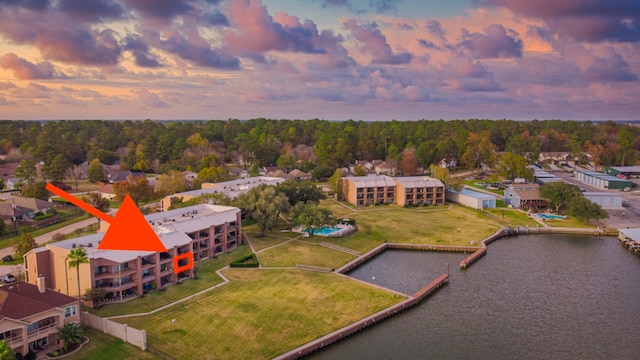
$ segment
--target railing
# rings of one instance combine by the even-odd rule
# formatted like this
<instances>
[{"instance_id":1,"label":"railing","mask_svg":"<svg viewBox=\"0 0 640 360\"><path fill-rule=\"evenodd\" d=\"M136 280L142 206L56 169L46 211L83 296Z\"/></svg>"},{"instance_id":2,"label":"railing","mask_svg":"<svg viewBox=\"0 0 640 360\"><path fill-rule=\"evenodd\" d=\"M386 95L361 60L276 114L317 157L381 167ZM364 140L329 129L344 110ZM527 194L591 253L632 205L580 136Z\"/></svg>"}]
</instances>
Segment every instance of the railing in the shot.
<instances>
[{"instance_id":1,"label":"railing","mask_svg":"<svg viewBox=\"0 0 640 360\"><path fill-rule=\"evenodd\" d=\"M12 337L1 339L4 341L10 346L15 346L21 343L22 342L24 342L23 336L19 335L17 335Z\"/></svg>"},{"instance_id":2,"label":"railing","mask_svg":"<svg viewBox=\"0 0 640 360\"><path fill-rule=\"evenodd\" d=\"M34 330L28 331L28 337L39 336L44 333L49 331L53 328L55 329L59 325L58 321L53 323L42 327L40 327Z\"/></svg>"}]
</instances>

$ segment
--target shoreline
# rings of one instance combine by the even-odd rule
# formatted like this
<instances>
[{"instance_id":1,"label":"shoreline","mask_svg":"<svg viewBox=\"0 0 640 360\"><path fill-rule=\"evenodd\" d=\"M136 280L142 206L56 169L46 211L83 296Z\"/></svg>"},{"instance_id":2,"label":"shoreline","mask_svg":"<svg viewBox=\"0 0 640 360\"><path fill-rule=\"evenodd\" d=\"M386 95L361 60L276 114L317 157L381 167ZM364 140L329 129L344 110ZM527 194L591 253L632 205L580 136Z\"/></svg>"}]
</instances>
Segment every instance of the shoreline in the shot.
<instances>
[{"instance_id":1,"label":"shoreline","mask_svg":"<svg viewBox=\"0 0 640 360\"><path fill-rule=\"evenodd\" d=\"M480 242L480 247L474 246L448 246L416 244L384 243L337 269L333 272L343 275L353 270L388 249L396 249L426 251L446 251L461 252L474 251L462 261L459 268L466 269L487 252L488 244L504 237L532 234L560 234L608 236L603 229L572 228L554 228L550 227L538 228L519 227L515 228L503 227ZM273 358L275 360L289 360L298 359L332 344L394 315L401 311L411 308L427 298L440 288L449 283L449 274L443 274L412 295L406 295L407 299L355 322ZM386 290L397 293L397 291L385 288Z\"/></svg>"}]
</instances>

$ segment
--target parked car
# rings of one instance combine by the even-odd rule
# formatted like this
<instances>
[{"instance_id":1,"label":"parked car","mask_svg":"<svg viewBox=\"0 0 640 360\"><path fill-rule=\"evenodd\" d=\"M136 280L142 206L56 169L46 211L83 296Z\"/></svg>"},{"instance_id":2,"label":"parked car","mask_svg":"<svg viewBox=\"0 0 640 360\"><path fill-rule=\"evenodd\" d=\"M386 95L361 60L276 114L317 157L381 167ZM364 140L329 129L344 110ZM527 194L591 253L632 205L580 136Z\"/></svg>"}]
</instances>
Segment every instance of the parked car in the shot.
<instances>
[{"instance_id":1,"label":"parked car","mask_svg":"<svg viewBox=\"0 0 640 360\"><path fill-rule=\"evenodd\" d=\"M5 275L0 275L0 282L7 284L12 283L17 281L16 277L14 275L10 274L3 274Z\"/></svg>"}]
</instances>

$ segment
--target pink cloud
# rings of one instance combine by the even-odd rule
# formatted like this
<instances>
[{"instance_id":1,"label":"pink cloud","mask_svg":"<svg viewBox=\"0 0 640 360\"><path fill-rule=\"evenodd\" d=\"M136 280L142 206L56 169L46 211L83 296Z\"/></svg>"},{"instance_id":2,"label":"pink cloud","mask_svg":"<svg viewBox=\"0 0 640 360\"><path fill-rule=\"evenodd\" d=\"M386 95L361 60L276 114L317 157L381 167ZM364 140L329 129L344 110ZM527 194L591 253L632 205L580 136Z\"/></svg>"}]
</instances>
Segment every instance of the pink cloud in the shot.
<instances>
[{"instance_id":1,"label":"pink cloud","mask_svg":"<svg viewBox=\"0 0 640 360\"><path fill-rule=\"evenodd\" d=\"M545 22L550 31L562 37L579 41L598 42L604 41L625 42L640 42L640 2L636 1L585 0L540 0L536 1L524 0L478 0L483 4L506 8L521 16L530 18L539 19Z\"/></svg>"},{"instance_id":2,"label":"pink cloud","mask_svg":"<svg viewBox=\"0 0 640 360\"><path fill-rule=\"evenodd\" d=\"M458 45L471 53L474 58L502 58L521 57L523 49L523 42L513 30L508 30L499 24L491 24L485 29L485 33L469 33L463 29L462 38Z\"/></svg>"},{"instance_id":3,"label":"pink cloud","mask_svg":"<svg viewBox=\"0 0 640 360\"><path fill-rule=\"evenodd\" d=\"M34 79L50 79L56 76L56 72L54 67L51 63L46 61L35 64L28 61L13 53L8 53L0 57L0 66L6 69L12 70L15 77L19 79L27 80Z\"/></svg>"},{"instance_id":4,"label":"pink cloud","mask_svg":"<svg viewBox=\"0 0 640 360\"><path fill-rule=\"evenodd\" d=\"M408 52L404 52L394 53L388 43L385 35L380 30L375 22L360 24L354 19L350 19L343 23L343 27L351 32L352 36L361 44L361 50L367 53L372 57L371 64L388 65L398 65L410 63L413 58L412 54Z\"/></svg>"}]
</instances>

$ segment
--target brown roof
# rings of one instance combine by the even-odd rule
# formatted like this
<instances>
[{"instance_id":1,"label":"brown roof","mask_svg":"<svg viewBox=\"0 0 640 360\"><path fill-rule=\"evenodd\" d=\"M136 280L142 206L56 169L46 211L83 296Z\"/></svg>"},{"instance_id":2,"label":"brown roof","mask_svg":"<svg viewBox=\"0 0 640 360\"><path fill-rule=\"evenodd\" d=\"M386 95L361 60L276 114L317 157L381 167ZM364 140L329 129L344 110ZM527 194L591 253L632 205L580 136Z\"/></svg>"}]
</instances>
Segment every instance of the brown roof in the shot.
<instances>
[{"instance_id":1,"label":"brown roof","mask_svg":"<svg viewBox=\"0 0 640 360\"><path fill-rule=\"evenodd\" d=\"M43 293L39 291L37 286L22 281L0 287L0 319L7 318L20 319L58 307L62 307L72 305L77 302L76 298L48 289Z\"/></svg>"},{"instance_id":2,"label":"brown roof","mask_svg":"<svg viewBox=\"0 0 640 360\"><path fill-rule=\"evenodd\" d=\"M521 200L543 200L540 196L539 190L515 190Z\"/></svg>"},{"instance_id":3,"label":"brown roof","mask_svg":"<svg viewBox=\"0 0 640 360\"><path fill-rule=\"evenodd\" d=\"M114 187L112 183L108 183L104 185L97 191L100 193L111 194L115 194Z\"/></svg>"},{"instance_id":4,"label":"brown roof","mask_svg":"<svg viewBox=\"0 0 640 360\"><path fill-rule=\"evenodd\" d=\"M5 179L9 179L15 177L15 169L19 166L19 162L12 162L8 163L4 163L0 164L0 178Z\"/></svg>"},{"instance_id":5,"label":"brown roof","mask_svg":"<svg viewBox=\"0 0 640 360\"><path fill-rule=\"evenodd\" d=\"M23 215L27 213L47 209L53 206L52 204L46 201L40 199L19 197L11 197L6 200L0 203L0 215L9 217L14 215L14 209L13 205L15 204L15 215L18 216Z\"/></svg>"}]
</instances>

